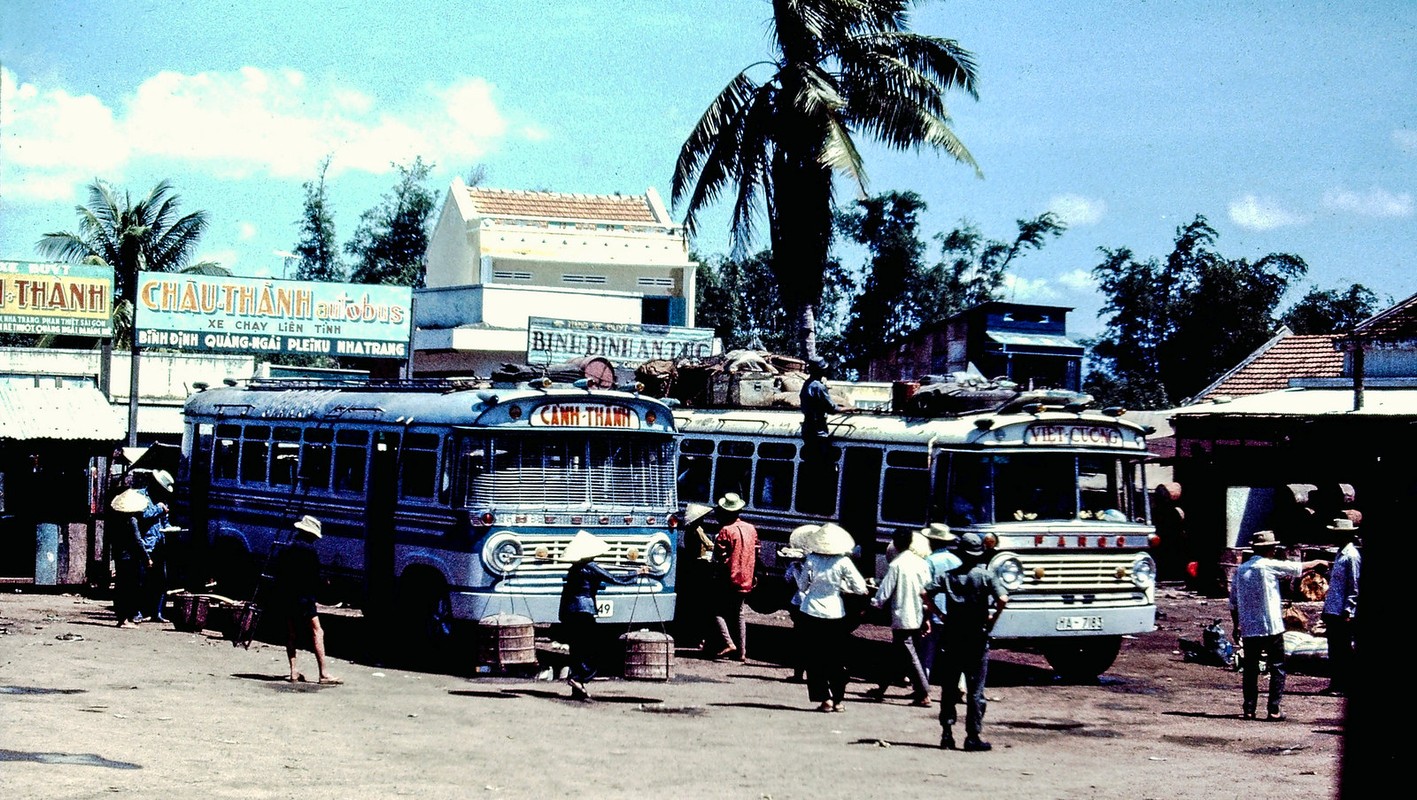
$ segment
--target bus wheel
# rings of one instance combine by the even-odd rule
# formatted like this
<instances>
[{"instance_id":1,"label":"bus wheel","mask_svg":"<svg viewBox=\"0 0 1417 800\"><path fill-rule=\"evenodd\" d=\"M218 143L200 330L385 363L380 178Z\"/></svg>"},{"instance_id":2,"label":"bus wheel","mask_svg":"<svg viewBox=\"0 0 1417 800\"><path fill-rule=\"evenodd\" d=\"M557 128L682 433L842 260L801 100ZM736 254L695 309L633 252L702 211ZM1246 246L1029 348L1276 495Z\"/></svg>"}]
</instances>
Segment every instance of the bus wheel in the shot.
<instances>
[{"instance_id":1,"label":"bus wheel","mask_svg":"<svg viewBox=\"0 0 1417 800\"><path fill-rule=\"evenodd\" d=\"M414 648L427 656L444 651L443 647L452 639L454 618L448 591L445 583L441 578L425 574L416 574L404 578L400 590L400 600L402 624L406 624Z\"/></svg>"},{"instance_id":2,"label":"bus wheel","mask_svg":"<svg viewBox=\"0 0 1417 800\"><path fill-rule=\"evenodd\" d=\"M1046 659L1060 678L1067 682L1093 682L1113 664L1120 650L1121 636L1100 636L1074 639L1048 644L1043 651Z\"/></svg>"}]
</instances>

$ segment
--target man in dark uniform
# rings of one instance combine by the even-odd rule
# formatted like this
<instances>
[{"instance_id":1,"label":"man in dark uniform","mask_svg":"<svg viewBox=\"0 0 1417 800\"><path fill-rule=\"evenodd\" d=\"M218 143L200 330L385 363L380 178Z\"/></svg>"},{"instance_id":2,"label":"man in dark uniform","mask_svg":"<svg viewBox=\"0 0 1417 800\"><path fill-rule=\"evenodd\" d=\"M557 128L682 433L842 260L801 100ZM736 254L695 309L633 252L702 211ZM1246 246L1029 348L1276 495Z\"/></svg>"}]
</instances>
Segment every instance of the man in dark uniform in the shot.
<instances>
[{"instance_id":1,"label":"man in dark uniform","mask_svg":"<svg viewBox=\"0 0 1417 800\"><path fill-rule=\"evenodd\" d=\"M961 564L934 579L926 589L927 594L945 594L946 608L943 629L943 645L934 668L942 673L939 683L942 687L940 720L942 728L941 748L956 749L953 727L957 720L958 682L962 673L966 687L966 712L964 750L978 752L991 750L992 746L980 737L986 707L985 690L988 661L990 632L1008 601L1007 593L988 569L984 541L980 535L972 532L959 536L958 551Z\"/></svg>"},{"instance_id":2,"label":"man in dark uniform","mask_svg":"<svg viewBox=\"0 0 1417 800\"><path fill-rule=\"evenodd\" d=\"M803 415L802 432L804 461L822 463L826 461L830 446L827 415L838 411L823 380L827 371L826 362L818 356L807 360L808 379L800 391L800 404Z\"/></svg>"}]
</instances>

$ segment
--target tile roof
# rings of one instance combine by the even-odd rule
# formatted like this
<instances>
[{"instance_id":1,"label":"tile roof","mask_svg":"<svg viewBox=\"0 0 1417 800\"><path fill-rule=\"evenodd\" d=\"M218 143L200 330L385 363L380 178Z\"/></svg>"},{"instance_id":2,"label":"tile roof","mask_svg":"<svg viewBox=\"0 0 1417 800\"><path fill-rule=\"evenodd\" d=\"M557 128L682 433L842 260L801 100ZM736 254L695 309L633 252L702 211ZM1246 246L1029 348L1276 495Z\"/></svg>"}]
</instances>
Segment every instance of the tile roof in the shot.
<instances>
[{"instance_id":1,"label":"tile roof","mask_svg":"<svg viewBox=\"0 0 1417 800\"><path fill-rule=\"evenodd\" d=\"M1344 354L1335 348L1335 343L1343 337L1336 335L1294 335L1286 329L1234 369L1198 394L1191 402L1218 396L1239 397L1289 388L1292 378L1334 378L1343 376Z\"/></svg>"},{"instance_id":2,"label":"tile roof","mask_svg":"<svg viewBox=\"0 0 1417 800\"><path fill-rule=\"evenodd\" d=\"M1399 341L1417 338L1417 294L1357 325L1348 336L1367 341Z\"/></svg>"},{"instance_id":3,"label":"tile roof","mask_svg":"<svg viewBox=\"0 0 1417 800\"><path fill-rule=\"evenodd\" d=\"M529 217L623 223L664 224L663 220L658 219L646 196L566 194L552 192L470 188L469 194L477 211L488 216Z\"/></svg>"},{"instance_id":4,"label":"tile roof","mask_svg":"<svg viewBox=\"0 0 1417 800\"><path fill-rule=\"evenodd\" d=\"M99 390L89 387L62 388L58 387L4 386L0 388L0 440L86 440L117 443L127 437L127 422L124 414L110 404Z\"/></svg>"}]
</instances>

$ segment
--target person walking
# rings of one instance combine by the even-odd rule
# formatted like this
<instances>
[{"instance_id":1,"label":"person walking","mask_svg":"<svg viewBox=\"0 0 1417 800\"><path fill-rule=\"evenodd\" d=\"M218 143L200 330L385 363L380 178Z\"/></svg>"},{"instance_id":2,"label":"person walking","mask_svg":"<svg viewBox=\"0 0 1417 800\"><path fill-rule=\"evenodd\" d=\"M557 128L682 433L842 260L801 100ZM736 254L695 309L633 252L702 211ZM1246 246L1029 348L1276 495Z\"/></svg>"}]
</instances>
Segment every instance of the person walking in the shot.
<instances>
[{"instance_id":1,"label":"person walking","mask_svg":"<svg viewBox=\"0 0 1417 800\"><path fill-rule=\"evenodd\" d=\"M849 680L845 657L850 635L842 593L864 595L867 591L865 580L847 555L854 549L855 543L849 532L834 523L826 523L803 535L804 548L807 552L796 578L801 598L801 639L805 653L809 698L823 712L844 711L845 690Z\"/></svg>"},{"instance_id":2,"label":"person walking","mask_svg":"<svg viewBox=\"0 0 1417 800\"><path fill-rule=\"evenodd\" d=\"M785 680L791 683L805 683L806 666L805 649L801 606L802 594L798 587L797 580L803 569L806 552L805 537L817 529L817 525L807 524L795 528L789 536L788 547L779 549L778 558L788 562L783 575L783 580L789 584L791 593L788 610L793 629L791 655L793 674Z\"/></svg>"},{"instance_id":3,"label":"person walking","mask_svg":"<svg viewBox=\"0 0 1417 800\"><path fill-rule=\"evenodd\" d=\"M594 560L610 551L606 541L586 531L579 531L567 545L561 556L563 560L571 562L564 581L559 608L560 631L569 649L569 676L567 680L573 700L591 701L587 686L598 672L596 609L598 592L605 583L629 585L648 572L648 567L643 565L635 572L615 576Z\"/></svg>"},{"instance_id":4,"label":"person walking","mask_svg":"<svg viewBox=\"0 0 1417 800\"><path fill-rule=\"evenodd\" d=\"M330 673L327 666L324 632L319 618L316 599L322 584L320 560L314 544L322 538L322 522L313 516L305 515L294 524L292 538L275 557L272 567L273 588L276 607L285 619L287 632L286 651L289 664L288 682L303 682L307 679L297 668L297 648L308 637L316 661L319 685L337 685L343 681Z\"/></svg>"},{"instance_id":5,"label":"person walking","mask_svg":"<svg viewBox=\"0 0 1417 800\"><path fill-rule=\"evenodd\" d=\"M114 606L118 627L125 628L139 624L143 619L142 609L144 593L150 561L147 549L143 546L144 514L152 504L146 493L130 487L114 497L109 506L119 515L113 520L112 551L115 569Z\"/></svg>"},{"instance_id":6,"label":"person walking","mask_svg":"<svg viewBox=\"0 0 1417 800\"><path fill-rule=\"evenodd\" d=\"M1329 694L1345 694L1352 684L1355 652L1355 625L1358 605L1361 564L1361 552L1358 546L1358 531L1351 519L1338 517L1327 527L1341 538L1342 546L1329 571L1329 583L1325 596L1322 614L1328 643L1328 656L1330 682L1324 691Z\"/></svg>"},{"instance_id":7,"label":"person walking","mask_svg":"<svg viewBox=\"0 0 1417 800\"><path fill-rule=\"evenodd\" d=\"M723 525L714 539L713 562L716 566L714 594L717 601L716 621L721 645L714 655L718 658L728 657L736 652L739 662L747 661L746 642L746 620L743 614L743 607L748 594L755 586L758 543L758 534L755 526L738 517L746 504L737 493L727 493L717 501L718 516Z\"/></svg>"},{"instance_id":8,"label":"person walking","mask_svg":"<svg viewBox=\"0 0 1417 800\"><path fill-rule=\"evenodd\" d=\"M175 486L175 481L168 471L158 469L149 473L138 490L146 495L150 501L142 514L142 543L147 555L148 566L143 583L140 611L156 622L163 623L167 621L164 615L167 585L168 550L166 532L169 525L169 501Z\"/></svg>"},{"instance_id":9,"label":"person walking","mask_svg":"<svg viewBox=\"0 0 1417 800\"><path fill-rule=\"evenodd\" d=\"M677 576L678 600L676 607L676 640L687 647L701 647L706 640L712 615L713 567L712 561L714 541L707 531L712 506L698 503L688 503L683 514L683 541Z\"/></svg>"},{"instance_id":10,"label":"person walking","mask_svg":"<svg viewBox=\"0 0 1417 800\"><path fill-rule=\"evenodd\" d=\"M993 746L981 738L983 721L987 705L985 696L990 633L1008 602L1008 594L988 569L985 542L978 533L968 532L959 537L958 554L961 564L933 581L927 590L933 594L943 592L947 602L942 636L943 646L934 666L940 673L937 683L942 687L940 719L942 730L940 748L956 750L953 728L957 721L958 684L962 674L966 689L966 709L964 750L968 752L990 751Z\"/></svg>"},{"instance_id":11,"label":"person walking","mask_svg":"<svg viewBox=\"0 0 1417 800\"><path fill-rule=\"evenodd\" d=\"M930 569L919 551L924 547L925 538L914 529L902 528L895 531L892 541L897 554L890 564L870 604L877 608L890 607L893 648L897 660L883 670L878 685L864 694L871 699L883 700L888 687L904 671L913 691L911 706L930 707L928 678L921 660L924 632L928 625L924 610L923 593L931 578Z\"/></svg>"},{"instance_id":12,"label":"person walking","mask_svg":"<svg viewBox=\"0 0 1417 800\"><path fill-rule=\"evenodd\" d=\"M1279 543L1274 531L1263 530L1253 533L1249 542L1254 554L1238 567L1231 581L1229 596L1232 621L1242 648L1242 708L1244 719L1255 719L1258 706L1258 686L1261 658L1267 663L1269 678L1266 720L1281 721L1286 718L1281 705L1287 676L1279 579L1297 579L1304 571L1319 565L1320 561L1299 562L1275 559Z\"/></svg>"}]
</instances>

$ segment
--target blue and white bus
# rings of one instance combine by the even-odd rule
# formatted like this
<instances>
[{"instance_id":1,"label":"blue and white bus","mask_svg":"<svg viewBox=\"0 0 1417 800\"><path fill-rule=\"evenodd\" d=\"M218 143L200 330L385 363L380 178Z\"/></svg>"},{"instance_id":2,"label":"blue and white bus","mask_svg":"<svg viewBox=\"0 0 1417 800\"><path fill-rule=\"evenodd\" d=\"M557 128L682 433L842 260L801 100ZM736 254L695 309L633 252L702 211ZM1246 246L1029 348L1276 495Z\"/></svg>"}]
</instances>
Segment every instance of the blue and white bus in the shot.
<instances>
[{"instance_id":1,"label":"blue and white bus","mask_svg":"<svg viewBox=\"0 0 1417 800\"><path fill-rule=\"evenodd\" d=\"M555 623L566 564L559 556L576 532L586 530L610 542L611 552L599 560L609 568L649 569L633 586L610 586L600 594L599 616L607 623L657 623L672 619L675 608L675 535L677 434L669 407L637 393L563 385L542 378L526 384L492 384L441 380L342 383L267 381L199 390L186 401L178 515L208 555L209 574L229 597L249 593L269 557L286 541L293 523L306 513L322 520L324 536L316 544L327 578L354 605L397 603L401 624L435 637L450 632L453 622L506 613L528 617L535 623Z\"/></svg>"}]
</instances>

